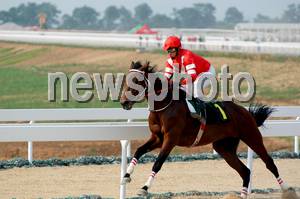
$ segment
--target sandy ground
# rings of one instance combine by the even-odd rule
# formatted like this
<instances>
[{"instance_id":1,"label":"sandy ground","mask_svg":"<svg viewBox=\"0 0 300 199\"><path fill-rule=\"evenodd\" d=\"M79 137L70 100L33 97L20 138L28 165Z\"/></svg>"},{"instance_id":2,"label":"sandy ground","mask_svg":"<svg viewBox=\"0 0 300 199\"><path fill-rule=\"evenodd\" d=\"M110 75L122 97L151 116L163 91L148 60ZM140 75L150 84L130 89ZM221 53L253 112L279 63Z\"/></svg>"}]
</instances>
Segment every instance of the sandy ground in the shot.
<instances>
[{"instance_id":1,"label":"sandy ground","mask_svg":"<svg viewBox=\"0 0 300 199\"><path fill-rule=\"evenodd\" d=\"M94 165L92 166L55 167L35 168L17 168L0 171L0 199L13 198L46 198L88 195L100 195L103 197L119 198L120 165L108 165L98 166ZM165 163L161 171L157 176L151 191L153 193L160 193L171 192L175 193L195 190L200 191L222 192L227 191L239 191L241 188L241 180L237 173L228 166L224 160L211 160L209 161L201 161L170 163ZM296 187L300 187L300 160L287 159L289 160L275 160L283 179L290 185ZM259 160L255 160L254 165L253 188L261 189L270 188L279 188L275 179L265 168L265 165ZM135 197L137 191L145 182L151 170L152 164L142 164L137 166L133 176L133 180L127 187L127 197ZM280 198L280 193L267 195L252 195L251 198Z\"/></svg>"}]
</instances>

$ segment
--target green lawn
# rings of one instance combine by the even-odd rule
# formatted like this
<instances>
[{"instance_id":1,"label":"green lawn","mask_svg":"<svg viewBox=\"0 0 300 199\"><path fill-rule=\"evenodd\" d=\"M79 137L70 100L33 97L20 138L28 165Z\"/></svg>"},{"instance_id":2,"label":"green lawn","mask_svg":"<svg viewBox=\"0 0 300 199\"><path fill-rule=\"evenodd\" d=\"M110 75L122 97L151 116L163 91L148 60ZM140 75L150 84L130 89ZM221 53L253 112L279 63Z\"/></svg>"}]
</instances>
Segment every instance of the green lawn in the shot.
<instances>
[{"instance_id":1,"label":"green lawn","mask_svg":"<svg viewBox=\"0 0 300 199\"><path fill-rule=\"evenodd\" d=\"M78 108L89 107L120 107L119 102L110 101L106 102L103 102L98 99L97 94L95 88L93 91L94 96L91 101L83 103L74 101L69 94L70 102L64 102L60 100L60 84L56 84L57 91L56 98L56 102L48 102L48 72L39 70L33 66L31 69L23 69L12 67L6 68L2 67L4 68L0 68L0 84L2 85L0 88L0 108L64 108L69 108L74 107ZM145 106L145 103L141 104L138 104L137 107Z\"/></svg>"},{"instance_id":2,"label":"green lawn","mask_svg":"<svg viewBox=\"0 0 300 199\"><path fill-rule=\"evenodd\" d=\"M60 99L60 84L57 84L57 91L56 102L48 102L48 73L45 69L41 69L34 67L28 69L24 69L13 67L2 67L0 70L0 94L0 108L54 108L63 107L67 108L76 107L120 107L119 102L107 101L109 102L103 102L98 99L97 94L95 88L93 91L94 96L92 100L88 102L84 103L76 102L70 96L70 102L62 102ZM300 98L300 88L291 88L279 90L275 90L269 87L258 87L257 90L256 95L265 99L275 99L279 100L294 99ZM145 103L137 105L140 106L145 106ZM242 89L243 93L246 89ZM68 73L69 77L72 74ZM62 66L62 68L67 66Z\"/></svg>"},{"instance_id":3,"label":"green lawn","mask_svg":"<svg viewBox=\"0 0 300 199\"><path fill-rule=\"evenodd\" d=\"M38 56L42 53L45 53L47 50L47 48L36 49L34 50L28 51L24 51L24 52L20 50L16 51L12 49L7 48L3 48L0 52L0 66L8 66L13 65L26 60L30 60L32 58L36 56Z\"/></svg>"},{"instance_id":4,"label":"green lawn","mask_svg":"<svg viewBox=\"0 0 300 199\"><path fill-rule=\"evenodd\" d=\"M70 102L62 102L60 99L60 86L58 85L57 99L56 102L48 102L48 73L60 71L66 73L69 77L74 73L74 69L80 69L92 75L93 72L101 73L108 72L120 72L120 68L114 68L104 65L88 65L75 63L70 64L47 65L42 67L32 66L20 67L17 64L47 52L50 49L46 46L42 46L41 48L25 51L8 48L0 48L0 108L38 108L89 107L120 107L119 102L107 101L109 102L102 102L97 98L97 94L95 88L93 91L94 96L92 100L86 103L77 102L70 98ZM256 95L263 99L273 100L272 99L280 100L300 99L300 87L275 90L271 87L257 87ZM230 56L243 59L252 59L253 55L230 54L220 53L213 53L203 52L210 56ZM287 59L294 59L300 61L299 57L290 58L286 57L271 56L263 55L261 59L264 59L281 62ZM137 105L137 107L144 107L146 106L145 102Z\"/></svg>"}]
</instances>

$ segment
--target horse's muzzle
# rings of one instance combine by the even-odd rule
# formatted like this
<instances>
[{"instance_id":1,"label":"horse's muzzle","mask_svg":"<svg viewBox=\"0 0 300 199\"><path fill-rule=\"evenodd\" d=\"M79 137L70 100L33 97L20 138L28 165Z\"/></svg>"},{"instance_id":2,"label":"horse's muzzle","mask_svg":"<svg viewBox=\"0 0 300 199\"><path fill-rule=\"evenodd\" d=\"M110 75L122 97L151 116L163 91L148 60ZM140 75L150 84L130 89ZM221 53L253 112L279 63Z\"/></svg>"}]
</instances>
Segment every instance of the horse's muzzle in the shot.
<instances>
[{"instance_id":1,"label":"horse's muzzle","mask_svg":"<svg viewBox=\"0 0 300 199\"><path fill-rule=\"evenodd\" d=\"M123 109L128 110L132 109L133 103L129 101L121 101L120 104L122 105Z\"/></svg>"}]
</instances>

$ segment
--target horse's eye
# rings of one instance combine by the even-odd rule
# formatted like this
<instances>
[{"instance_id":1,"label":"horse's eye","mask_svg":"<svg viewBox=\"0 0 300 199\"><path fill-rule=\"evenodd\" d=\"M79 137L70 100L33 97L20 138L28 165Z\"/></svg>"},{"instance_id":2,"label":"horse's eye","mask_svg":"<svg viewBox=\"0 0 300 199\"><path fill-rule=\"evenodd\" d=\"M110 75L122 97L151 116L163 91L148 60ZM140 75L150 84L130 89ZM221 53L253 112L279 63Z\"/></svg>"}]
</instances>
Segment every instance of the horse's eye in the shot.
<instances>
[{"instance_id":1,"label":"horse's eye","mask_svg":"<svg viewBox=\"0 0 300 199\"><path fill-rule=\"evenodd\" d=\"M131 91L132 95L137 96L139 93L137 90L133 89L131 89Z\"/></svg>"},{"instance_id":2,"label":"horse's eye","mask_svg":"<svg viewBox=\"0 0 300 199\"><path fill-rule=\"evenodd\" d=\"M133 82L136 84L138 84L138 82L139 82L137 78L133 78Z\"/></svg>"}]
</instances>

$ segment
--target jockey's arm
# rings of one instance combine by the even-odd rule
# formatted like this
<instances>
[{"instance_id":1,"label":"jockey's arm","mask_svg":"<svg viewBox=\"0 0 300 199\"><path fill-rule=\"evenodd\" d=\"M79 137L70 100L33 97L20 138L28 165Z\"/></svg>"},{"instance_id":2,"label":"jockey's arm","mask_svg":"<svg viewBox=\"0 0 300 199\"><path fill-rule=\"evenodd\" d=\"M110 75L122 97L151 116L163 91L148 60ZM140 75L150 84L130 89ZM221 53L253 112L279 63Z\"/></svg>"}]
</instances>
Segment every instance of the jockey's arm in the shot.
<instances>
[{"instance_id":1,"label":"jockey's arm","mask_svg":"<svg viewBox=\"0 0 300 199\"><path fill-rule=\"evenodd\" d=\"M192 78L192 82L194 82L196 79L197 78L196 65L192 57L190 56L186 56L184 62L184 66L187 74ZM183 85L187 84L188 79L186 78L182 80L181 83Z\"/></svg>"},{"instance_id":2,"label":"jockey's arm","mask_svg":"<svg viewBox=\"0 0 300 199\"><path fill-rule=\"evenodd\" d=\"M173 75L173 66L171 65L167 62L166 63L166 68L165 66L164 76L170 81Z\"/></svg>"},{"instance_id":3,"label":"jockey's arm","mask_svg":"<svg viewBox=\"0 0 300 199\"><path fill-rule=\"evenodd\" d=\"M185 78L181 80L180 84L183 85L187 84L188 80L189 79ZM194 82L196 80L197 76L197 74L190 74L191 79L192 77L192 82Z\"/></svg>"}]
</instances>

